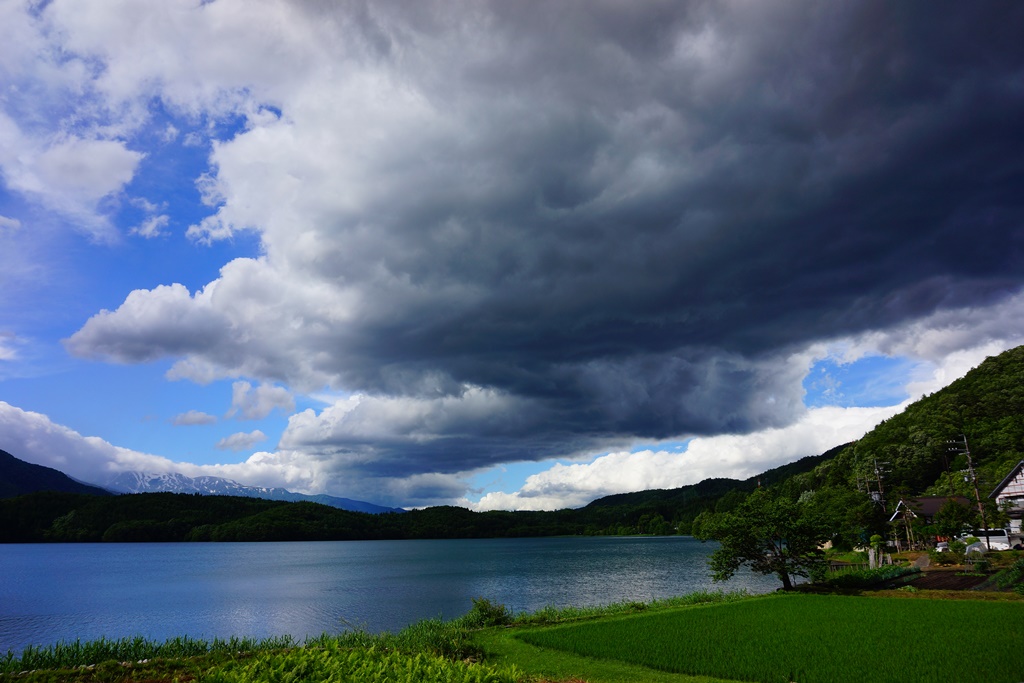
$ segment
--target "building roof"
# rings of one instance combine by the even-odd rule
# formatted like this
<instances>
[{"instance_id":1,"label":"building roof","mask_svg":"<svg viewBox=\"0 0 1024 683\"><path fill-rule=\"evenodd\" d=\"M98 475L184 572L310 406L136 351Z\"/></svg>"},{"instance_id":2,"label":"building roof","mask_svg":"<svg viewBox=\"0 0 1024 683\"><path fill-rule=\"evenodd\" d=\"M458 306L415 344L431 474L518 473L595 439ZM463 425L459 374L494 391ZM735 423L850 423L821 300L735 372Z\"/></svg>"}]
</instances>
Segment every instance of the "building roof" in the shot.
<instances>
[{"instance_id":1,"label":"building roof","mask_svg":"<svg viewBox=\"0 0 1024 683\"><path fill-rule=\"evenodd\" d=\"M991 498L997 497L1007 486L1011 484L1024 469L1024 460L1021 460L995 488L989 496Z\"/></svg>"},{"instance_id":2,"label":"building roof","mask_svg":"<svg viewBox=\"0 0 1024 683\"><path fill-rule=\"evenodd\" d=\"M952 500L964 506L970 506L971 502L968 498L960 496L924 496L920 497L909 497L900 499L892 516L889 521L894 521L900 513L902 508L909 510L913 515L931 519L948 501Z\"/></svg>"}]
</instances>

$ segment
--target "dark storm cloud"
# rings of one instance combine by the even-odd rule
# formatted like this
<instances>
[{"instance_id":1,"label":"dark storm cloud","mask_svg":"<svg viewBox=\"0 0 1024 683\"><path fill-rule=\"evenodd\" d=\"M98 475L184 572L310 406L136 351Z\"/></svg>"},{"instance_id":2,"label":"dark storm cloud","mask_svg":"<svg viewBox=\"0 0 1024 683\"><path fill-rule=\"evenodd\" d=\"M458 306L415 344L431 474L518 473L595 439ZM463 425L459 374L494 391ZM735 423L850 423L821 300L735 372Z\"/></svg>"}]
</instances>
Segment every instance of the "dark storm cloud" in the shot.
<instances>
[{"instance_id":1,"label":"dark storm cloud","mask_svg":"<svg viewBox=\"0 0 1024 683\"><path fill-rule=\"evenodd\" d=\"M377 246L390 269L427 288L454 284L487 290L474 305L411 310L381 293L383 314L368 323L354 344L371 363L346 363L341 372L358 386L389 390L383 365L443 367L455 380L501 387L517 394L586 400L572 379L586 363L698 364L722 351L755 359L815 340L898 324L945 307L987 303L1020 287L1022 239L1021 160L1024 147L1024 50L1021 46L1022 9L1003 4L1004 13L958 5L792 4L769 11L761 6L591 5L498 5L503 37L524 49L501 63L465 69L494 89L536 103L536 111L524 106L518 130L486 129L486 141L461 160L493 169L505 194L478 206L467 205L465 192L418 195L392 209L391 241ZM687 34L713 35L708 62L674 64L672 55ZM654 169L629 192L601 202L628 170L648 156ZM461 224L471 237L450 246L438 238L448 220ZM669 372L681 391L702 378L687 372Z\"/></svg>"},{"instance_id":2,"label":"dark storm cloud","mask_svg":"<svg viewBox=\"0 0 1024 683\"><path fill-rule=\"evenodd\" d=\"M367 472L456 472L514 459L538 459L630 439L746 431L789 423L801 410L801 370L784 358L816 341L897 326L944 309L988 305L1020 289L1024 275L1024 5L947 3L494 3L372 4L359 21L368 61L416 91L438 116L418 129L396 131L396 141L364 169L383 188L356 208L325 209L312 220L316 251L299 253L293 233L267 227L268 263L289 275L356 289L364 306L343 324L309 327L293 349L303 363L246 362L248 335L192 353L229 371L298 383L295 368L314 368L339 388L408 401L454 400L425 412L400 401L391 407L418 428L384 435L352 426L353 415L293 425L281 445L353 455L344 467ZM99 322L71 339L80 353L118 356L118 341ZM515 402L450 416L469 387L483 387Z\"/></svg>"}]
</instances>

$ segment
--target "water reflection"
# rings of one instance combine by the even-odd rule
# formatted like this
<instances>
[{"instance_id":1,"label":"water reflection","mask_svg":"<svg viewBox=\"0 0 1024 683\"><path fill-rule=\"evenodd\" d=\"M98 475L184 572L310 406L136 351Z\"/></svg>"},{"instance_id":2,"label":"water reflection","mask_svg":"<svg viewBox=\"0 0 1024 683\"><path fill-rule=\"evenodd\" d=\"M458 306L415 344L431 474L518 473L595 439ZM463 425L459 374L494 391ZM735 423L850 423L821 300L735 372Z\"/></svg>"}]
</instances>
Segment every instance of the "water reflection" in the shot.
<instances>
[{"instance_id":1,"label":"water reflection","mask_svg":"<svg viewBox=\"0 0 1024 683\"><path fill-rule=\"evenodd\" d=\"M776 589L777 580L745 573L720 586L711 583L705 560L714 547L686 537L648 538L593 538L504 539L317 543L6 545L0 555L0 652L64 640L140 635L161 640L182 635L207 638L239 636L264 637L287 634L300 638L357 627L373 631L396 630L422 618L459 616L470 608L472 597L485 596L518 612L549 606L589 606L629 600L645 601L711 588L764 592Z\"/></svg>"}]
</instances>

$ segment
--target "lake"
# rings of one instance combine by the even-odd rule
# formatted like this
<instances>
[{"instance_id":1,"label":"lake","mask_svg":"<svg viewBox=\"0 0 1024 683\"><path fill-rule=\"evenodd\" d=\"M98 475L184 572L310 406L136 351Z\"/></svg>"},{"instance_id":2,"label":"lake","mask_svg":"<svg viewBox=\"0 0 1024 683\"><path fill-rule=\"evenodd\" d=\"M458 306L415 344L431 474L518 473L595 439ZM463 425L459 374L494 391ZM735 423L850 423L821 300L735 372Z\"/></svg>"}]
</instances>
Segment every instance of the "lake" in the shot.
<instances>
[{"instance_id":1,"label":"lake","mask_svg":"<svg viewBox=\"0 0 1024 683\"><path fill-rule=\"evenodd\" d=\"M726 584L712 584L705 561L716 546L686 537L561 537L555 538L340 542L0 545L0 653L67 640L140 636L160 640L186 635L199 638L292 635L298 639L358 627L370 631L397 630L422 618L454 618L470 610L472 597L485 597L520 613L548 606L590 606L630 600L646 601L706 589L770 591L779 587L778 579L743 572Z\"/></svg>"}]
</instances>

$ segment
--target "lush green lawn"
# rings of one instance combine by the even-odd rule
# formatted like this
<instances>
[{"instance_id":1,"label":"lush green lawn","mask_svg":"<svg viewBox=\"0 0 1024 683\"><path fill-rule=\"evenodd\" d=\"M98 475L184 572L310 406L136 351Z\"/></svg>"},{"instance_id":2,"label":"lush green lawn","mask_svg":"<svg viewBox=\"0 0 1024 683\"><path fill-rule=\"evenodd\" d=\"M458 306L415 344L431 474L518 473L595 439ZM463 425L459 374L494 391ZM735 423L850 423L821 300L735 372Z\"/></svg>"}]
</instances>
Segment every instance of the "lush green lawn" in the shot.
<instances>
[{"instance_id":1,"label":"lush green lawn","mask_svg":"<svg viewBox=\"0 0 1024 683\"><path fill-rule=\"evenodd\" d=\"M760 682L837 683L862 681L912 683L956 682L1017 683L1024 680L1024 604L1017 602L987 602L968 600L909 600L826 595L780 595L737 602L637 615L519 632L517 637L530 644L587 657L605 659L672 672Z\"/></svg>"}]
</instances>

